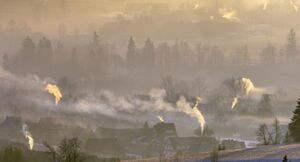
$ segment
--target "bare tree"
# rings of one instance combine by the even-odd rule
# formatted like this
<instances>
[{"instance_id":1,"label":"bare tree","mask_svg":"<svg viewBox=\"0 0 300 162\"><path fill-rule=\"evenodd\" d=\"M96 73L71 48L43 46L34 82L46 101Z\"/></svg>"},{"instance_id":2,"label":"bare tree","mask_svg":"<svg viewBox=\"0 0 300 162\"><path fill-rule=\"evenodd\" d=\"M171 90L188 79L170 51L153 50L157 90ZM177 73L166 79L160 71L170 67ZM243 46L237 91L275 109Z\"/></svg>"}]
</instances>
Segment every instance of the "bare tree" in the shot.
<instances>
[{"instance_id":1,"label":"bare tree","mask_svg":"<svg viewBox=\"0 0 300 162\"><path fill-rule=\"evenodd\" d=\"M259 127L256 133L257 137L257 140L261 142L261 144L265 145L269 145L268 135L267 130L268 129L266 124L263 124L259 125Z\"/></svg>"},{"instance_id":2,"label":"bare tree","mask_svg":"<svg viewBox=\"0 0 300 162\"><path fill-rule=\"evenodd\" d=\"M273 128L274 134L273 132L274 136L274 143L272 144L279 144L281 140L281 132L278 119L276 117L273 124Z\"/></svg>"},{"instance_id":3,"label":"bare tree","mask_svg":"<svg viewBox=\"0 0 300 162\"><path fill-rule=\"evenodd\" d=\"M55 151L55 149L45 142L44 144L46 148L50 149L49 150L52 154L53 162L83 162L84 160L84 158L80 152L80 144L78 139L76 138L72 138L74 139L63 139L59 145L59 150L57 151Z\"/></svg>"},{"instance_id":4,"label":"bare tree","mask_svg":"<svg viewBox=\"0 0 300 162\"><path fill-rule=\"evenodd\" d=\"M161 87L165 89L166 93L166 100L170 102L176 100L177 90L176 86L177 82L177 80L171 76L166 76L168 77L163 77L161 83Z\"/></svg>"},{"instance_id":5,"label":"bare tree","mask_svg":"<svg viewBox=\"0 0 300 162\"><path fill-rule=\"evenodd\" d=\"M46 142L44 142L44 146L49 150L52 155L52 158L53 162L57 162L57 154L54 148Z\"/></svg>"},{"instance_id":6,"label":"bare tree","mask_svg":"<svg viewBox=\"0 0 300 162\"><path fill-rule=\"evenodd\" d=\"M211 162L217 162L218 160L218 156L219 152L218 154L218 149L214 149L211 153L210 159L211 157Z\"/></svg>"}]
</instances>

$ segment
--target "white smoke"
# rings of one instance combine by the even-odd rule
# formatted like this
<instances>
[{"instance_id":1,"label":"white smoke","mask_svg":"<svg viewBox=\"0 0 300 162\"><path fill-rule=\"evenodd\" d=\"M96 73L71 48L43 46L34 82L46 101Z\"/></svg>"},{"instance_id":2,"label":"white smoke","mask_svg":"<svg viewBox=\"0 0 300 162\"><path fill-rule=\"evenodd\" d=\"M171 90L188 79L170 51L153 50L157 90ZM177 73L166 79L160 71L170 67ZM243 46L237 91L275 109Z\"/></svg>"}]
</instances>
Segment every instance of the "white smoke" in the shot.
<instances>
[{"instance_id":1,"label":"white smoke","mask_svg":"<svg viewBox=\"0 0 300 162\"><path fill-rule=\"evenodd\" d=\"M50 81L44 81L33 75L21 76L17 76L5 71L0 68L0 86L1 90L0 94L1 104L6 104L4 107L12 108L10 103L16 104L16 107L20 108L23 118L26 111L30 115L37 120L41 117L47 116L53 112L57 114L63 113L61 114L75 113L85 115L98 115L103 116L120 121L125 121L133 123L140 123L146 120L153 121L153 122L157 121L157 116L162 115L167 118L171 122L178 122L176 116L181 116L185 118L184 123L189 122L190 130L195 129L194 124L201 125L202 128L205 124L201 118L201 114L197 108L192 109L187 101L182 98L175 104L168 103L164 100L166 93L164 89L153 89L148 93L149 98L147 99L137 96L118 96L109 91L101 91L97 93L85 93L80 95L77 99L72 102L62 102L58 105L58 109L53 109L54 105L52 96L44 90L45 84ZM29 133L23 133L29 141L33 141Z\"/></svg>"},{"instance_id":2,"label":"white smoke","mask_svg":"<svg viewBox=\"0 0 300 162\"><path fill-rule=\"evenodd\" d=\"M28 131L28 127L26 123L23 123L22 128L22 132L24 136L27 141L28 146L30 150L32 150L34 145L34 140L31 133Z\"/></svg>"},{"instance_id":3,"label":"white smoke","mask_svg":"<svg viewBox=\"0 0 300 162\"><path fill-rule=\"evenodd\" d=\"M234 109L238 103L238 97L234 97L233 101L232 102L231 109Z\"/></svg>"},{"instance_id":4,"label":"white smoke","mask_svg":"<svg viewBox=\"0 0 300 162\"><path fill-rule=\"evenodd\" d=\"M271 91L268 87L268 89L255 86L252 80L248 78L242 77L238 78L233 78L225 80L219 89L217 90L215 95L220 95L224 99L222 103L226 104L230 102L230 106L231 110L235 109L241 98L242 99L249 98L258 99L260 98L262 94L269 93L271 93Z\"/></svg>"},{"instance_id":5,"label":"white smoke","mask_svg":"<svg viewBox=\"0 0 300 162\"><path fill-rule=\"evenodd\" d=\"M253 82L248 78L240 78L236 80L235 81L235 88L237 91L235 97L233 99L231 109L234 109L238 103L239 102L239 98L244 97L246 97L252 94L257 94L261 95L263 93L267 92L267 90L263 88L259 88L255 86Z\"/></svg>"},{"instance_id":6,"label":"white smoke","mask_svg":"<svg viewBox=\"0 0 300 162\"><path fill-rule=\"evenodd\" d=\"M194 8L192 9L196 9L194 10L199 9L200 5L199 4L195 4Z\"/></svg>"},{"instance_id":7,"label":"white smoke","mask_svg":"<svg viewBox=\"0 0 300 162\"><path fill-rule=\"evenodd\" d=\"M295 2L294 0L289 0L289 1L291 5L294 9L297 13L299 8L298 6Z\"/></svg>"},{"instance_id":8,"label":"white smoke","mask_svg":"<svg viewBox=\"0 0 300 162\"><path fill-rule=\"evenodd\" d=\"M219 12L220 13L222 18L232 21L241 21L237 16L237 12L233 10L224 9L220 9Z\"/></svg>"},{"instance_id":9,"label":"white smoke","mask_svg":"<svg viewBox=\"0 0 300 162\"><path fill-rule=\"evenodd\" d=\"M157 118L158 118L160 122L165 122L164 118L161 116L157 116Z\"/></svg>"},{"instance_id":10,"label":"white smoke","mask_svg":"<svg viewBox=\"0 0 300 162\"><path fill-rule=\"evenodd\" d=\"M261 94L267 92L267 90L263 88L259 88L255 86L253 82L248 78L241 78L237 80L236 79L236 84L238 87L238 95L245 96L252 94L259 93L257 94Z\"/></svg>"},{"instance_id":11,"label":"white smoke","mask_svg":"<svg viewBox=\"0 0 300 162\"><path fill-rule=\"evenodd\" d=\"M199 111L198 106L202 99L199 96L194 107L193 108L190 106L190 102L189 104L184 97L180 97L179 101L177 101L177 107L181 110L179 111L183 112L188 115L192 117L196 118L201 128L202 133L203 133L205 126L206 122L204 117L200 110Z\"/></svg>"},{"instance_id":12,"label":"white smoke","mask_svg":"<svg viewBox=\"0 0 300 162\"><path fill-rule=\"evenodd\" d=\"M189 103L184 97L180 97L176 105L173 105L164 101L166 93L164 89L153 89L149 92L150 100L143 100L137 97L133 97L131 96L127 97L121 96L117 96L110 92L106 91L101 92L97 95L90 95L77 101L70 106L63 108L66 111L75 111L83 113L97 113L111 117L123 120L127 120L131 121L151 119L160 117L160 121L164 121L160 114L164 114L164 116L171 116L178 113L190 117L190 119L195 119L202 129L205 125L205 120L202 114L198 109L198 105L201 101L201 99L198 99L196 105L192 108Z\"/></svg>"},{"instance_id":13,"label":"white smoke","mask_svg":"<svg viewBox=\"0 0 300 162\"><path fill-rule=\"evenodd\" d=\"M244 10L251 10L259 8L262 6L263 6L262 8L263 10L267 10L269 5L274 5L279 7L280 6L291 6L293 10L298 11L298 5L299 1L297 0L240 0L240 3Z\"/></svg>"},{"instance_id":14,"label":"white smoke","mask_svg":"<svg viewBox=\"0 0 300 162\"><path fill-rule=\"evenodd\" d=\"M263 10L266 10L268 6L269 2L269 0L265 0L264 7L263 5Z\"/></svg>"}]
</instances>

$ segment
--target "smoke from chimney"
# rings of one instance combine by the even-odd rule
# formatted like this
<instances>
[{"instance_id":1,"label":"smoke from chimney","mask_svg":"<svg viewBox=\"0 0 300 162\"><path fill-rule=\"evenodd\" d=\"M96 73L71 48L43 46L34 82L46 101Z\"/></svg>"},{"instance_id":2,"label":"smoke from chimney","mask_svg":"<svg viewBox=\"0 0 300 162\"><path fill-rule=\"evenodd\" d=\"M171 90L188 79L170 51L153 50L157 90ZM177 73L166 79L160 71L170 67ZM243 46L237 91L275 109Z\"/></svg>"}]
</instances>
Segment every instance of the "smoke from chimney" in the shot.
<instances>
[{"instance_id":1,"label":"smoke from chimney","mask_svg":"<svg viewBox=\"0 0 300 162\"><path fill-rule=\"evenodd\" d=\"M61 92L57 85L49 84L47 84L46 89L48 92L48 93L52 94L55 98L55 103L57 106L60 101L62 97L62 96Z\"/></svg>"},{"instance_id":2,"label":"smoke from chimney","mask_svg":"<svg viewBox=\"0 0 300 162\"><path fill-rule=\"evenodd\" d=\"M31 133L28 131L28 127L26 123L23 123L22 128L22 132L24 136L27 141L28 146L30 150L33 150L34 142L34 140Z\"/></svg>"}]
</instances>

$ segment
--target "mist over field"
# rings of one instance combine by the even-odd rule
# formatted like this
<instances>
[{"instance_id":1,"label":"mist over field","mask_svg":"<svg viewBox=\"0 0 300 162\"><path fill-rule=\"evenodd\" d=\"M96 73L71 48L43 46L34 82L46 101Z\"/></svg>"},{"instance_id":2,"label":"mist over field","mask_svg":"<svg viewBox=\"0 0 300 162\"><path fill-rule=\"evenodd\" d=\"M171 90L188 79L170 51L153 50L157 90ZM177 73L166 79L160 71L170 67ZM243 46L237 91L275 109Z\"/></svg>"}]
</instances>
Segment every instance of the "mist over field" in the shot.
<instances>
[{"instance_id":1,"label":"mist over field","mask_svg":"<svg viewBox=\"0 0 300 162\"><path fill-rule=\"evenodd\" d=\"M235 143L233 149L251 147L261 142L258 129L264 126L263 130L269 134L267 143L285 144L283 139L292 127L290 123L300 95L300 86L298 70L300 66L299 36L300 22L300 0L121 0L12 0L0 2L0 148L2 148L1 139L23 144L31 150L40 151L49 149L52 153L63 139L77 137L85 145L83 152L102 158L138 159L166 155L172 155L181 151L185 153L204 151L210 151L216 147L222 148L224 139L233 139L246 144ZM110 140L120 142L120 150L99 153L99 145L104 146ZM282 138L272 137L278 134L268 130L274 127L274 120L280 128ZM195 141L169 150L169 145L188 142ZM159 136L158 129L166 131L163 137ZM203 140L212 142L204 147ZM142 150L133 149L139 147L146 148ZM161 138L167 142L161 144ZM192 146L198 140L200 144ZM91 144L98 142L97 147Z\"/></svg>"}]
</instances>

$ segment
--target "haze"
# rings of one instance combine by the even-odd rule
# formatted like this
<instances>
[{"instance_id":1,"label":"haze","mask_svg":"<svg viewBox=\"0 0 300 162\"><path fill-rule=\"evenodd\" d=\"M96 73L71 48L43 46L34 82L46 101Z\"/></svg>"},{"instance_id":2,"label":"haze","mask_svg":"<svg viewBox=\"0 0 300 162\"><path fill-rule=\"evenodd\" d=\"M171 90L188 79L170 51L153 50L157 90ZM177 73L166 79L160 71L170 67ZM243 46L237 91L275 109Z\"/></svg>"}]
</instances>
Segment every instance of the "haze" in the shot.
<instances>
[{"instance_id":1,"label":"haze","mask_svg":"<svg viewBox=\"0 0 300 162\"><path fill-rule=\"evenodd\" d=\"M300 92L299 62L300 0L295 0L12 0L8 1L0 1L0 54L1 58L0 83L0 121L6 121L12 117L20 117L25 124L21 127L26 139L30 139L31 133L36 142L40 144L49 138L49 143L54 146L65 137L73 136L76 128L83 141L93 138L104 138L106 129L133 129L149 127L154 129L157 123L171 123L176 125L178 136L194 137L197 131L202 133L209 127L218 139L237 137L244 141L256 141L256 128L262 123L271 124L274 118L278 119L282 127L286 130ZM61 131L59 135L51 134L41 134L36 130L51 131L43 126L54 124L53 129ZM73 128L62 131L64 126ZM25 142L11 138L12 141Z\"/></svg>"}]
</instances>

